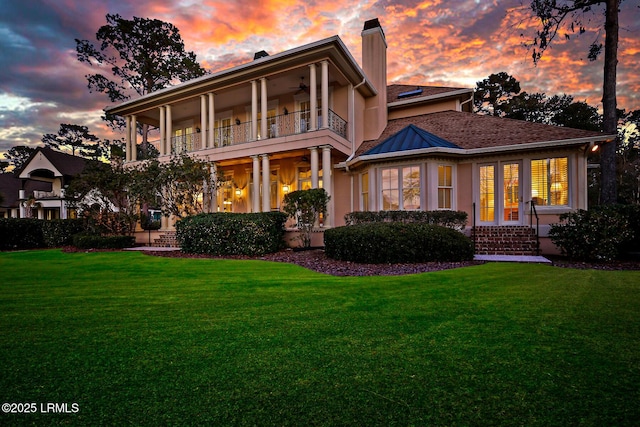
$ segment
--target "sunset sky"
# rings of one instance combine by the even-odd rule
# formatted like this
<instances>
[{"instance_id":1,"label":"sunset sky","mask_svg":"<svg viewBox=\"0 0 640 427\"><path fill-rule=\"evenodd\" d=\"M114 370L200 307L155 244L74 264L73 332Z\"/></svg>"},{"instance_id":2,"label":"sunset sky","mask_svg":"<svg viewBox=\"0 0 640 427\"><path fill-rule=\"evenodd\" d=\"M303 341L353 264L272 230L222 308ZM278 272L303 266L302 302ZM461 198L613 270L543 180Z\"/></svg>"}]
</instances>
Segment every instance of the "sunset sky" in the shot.
<instances>
[{"instance_id":1,"label":"sunset sky","mask_svg":"<svg viewBox=\"0 0 640 427\"><path fill-rule=\"evenodd\" d=\"M95 71L77 61L74 38L95 40L95 33L104 23L106 13L117 13L128 19L134 17L155 18L172 23L179 28L187 50L195 51L199 62L208 70L217 71L252 60L254 51L265 50L272 54L334 35L340 36L359 63L361 58L360 34L365 20L379 18L388 42L388 83L470 87L493 73L505 71L519 80L524 91L574 95L575 99L601 108L603 54L596 63L587 60L588 47L595 39L604 43L604 32L598 30L604 20L604 9L596 7L585 26L594 31L566 40L564 36L558 38L536 68L531 62L531 53L521 46L533 36L535 22L531 20L527 0L362 0L350 2L334 0L263 0L181 0L177 1L129 0L0 0L0 155L14 145L39 145L43 134L57 132L61 123L86 125L96 135L109 139L122 137L105 128L100 118L103 109L109 102L105 95L88 92L85 75ZM640 110L640 0L624 0L621 7L618 77L618 106L627 110Z\"/></svg>"}]
</instances>

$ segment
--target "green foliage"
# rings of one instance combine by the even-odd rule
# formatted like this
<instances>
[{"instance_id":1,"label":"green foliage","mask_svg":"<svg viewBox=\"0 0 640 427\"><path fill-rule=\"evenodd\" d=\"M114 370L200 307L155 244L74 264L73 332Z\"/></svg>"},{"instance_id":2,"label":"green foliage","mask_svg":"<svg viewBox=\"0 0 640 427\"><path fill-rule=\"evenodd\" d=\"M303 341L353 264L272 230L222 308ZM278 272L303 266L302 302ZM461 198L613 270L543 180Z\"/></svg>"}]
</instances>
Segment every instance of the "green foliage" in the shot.
<instances>
[{"instance_id":1,"label":"green foliage","mask_svg":"<svg viewBox=\"0 0 640 427\"><path fill-rule=\"evenodd\" d=\"M620 258L628 251L640 251L640 205L603 205L587 211L583 210L562 214L560 218L560 223L552 225L549 234L552 241L563 253L572 259L590 261L612 261Z\"/></svg>"},{"instance_id":2,"label":"green foliage","mask_svg":"<svg viewBox=\"0 0 640 427\"><path fill-rule=\"evenodd\" d=\"M0 250L17 250L38 248L42 248L46 246L43 234L43 220L28 218L0 218Z\"/></svg>"},{"instance_id":3,"label":"green foliage","mask_svg":"<svg viewBox=\"0 0 640 427\"><path fill-rule=\"evenodd\" d=\"M219 175L216 182L212 178L211 170L213 166L211 162L192 157L185 153L173 156L169 162L158 164L158 180L162 190L162 210L165 215L174 215L179 218L197 214L205 210L206 192L211 191L215 192L216 185L225 179Z\"/></svg>"},{"instance_id":4,"label":"green foliage","mask_svg":"<svg viewBox=\"0 0 640 427\"><path fill-rule=\"evenodd\" d=\"M325 243L325 252L327 256L334 259L362 263L410 263L440 261L465 261L473 258L473 245L471 240L458 231L445 227L418 222L403 223L399 222L375 222L334 228L326 230L324 235Z\"/></svg>"},{"instance_id":5,"label":"green foliage","mask_svg":"<svg viewBox=\"0 0 640 427\"><path fill-rule=\"evenodd\" d=\"M459 230L463 230L466 225L468 216L467 212L459 211L438 210L434 211L415 211L398 210L394 211L380 211L376 212L370 211L356 211L345 215L345 221L347 225L352 225L379 222L400 222L405 223L416 222L420 222L452 228Z\"/></svg>"},{"instance_id":6,"label":"green foliage","mask_svg":"<svg viewBox=\"0 0 640 427\"><path fill-rule=\"evenodd\" d=\"M131 236L117 235L106 236L77 234L77 235L73 236L73 245L79 249L120 249L135 246L135 237Z\"/></svg>"},{"instance_id":7,"label":"green foliage","mask_svg":"<svg viewBox=\"0 0 640 427\"><path fill-rule=\"evenodd\" d=\"M293 191L285 195L283 211L290 217L296 219L297 226L300 232L300 238L303 247L309 248L311 244L311 234L314 226L319 220L321 214L326 216L327 212L327 207L330 197L326 191L321 189L313 189Z\"/></svg>"},{"instance_id":8,"label":"green foliage","mask_svg":"<svg viewBox=\"0 0 640 427\"><path fill-rule=\"evenodd\" d=\"M55 219L57 220L46 221L42 222L42 231L45 245L48 247L59 247L73 244L73 236L87 231L87 227L85 221L78 219Z\"/></svg>"},{"instance_id":9,"label":"green foliage","mask_svg":"<svg viewBox=\"0 0 640 427\"><path fill-rule=\"evenodd\" d=\"M176 236L183 252L192 253L218 255L261 255L278 251L284 247L284 224L286 220L286 215L280 212L252 213L241 214L220 212L221 213L201 214L184 218L176 223Z\"/></svg>"}]
</instances>

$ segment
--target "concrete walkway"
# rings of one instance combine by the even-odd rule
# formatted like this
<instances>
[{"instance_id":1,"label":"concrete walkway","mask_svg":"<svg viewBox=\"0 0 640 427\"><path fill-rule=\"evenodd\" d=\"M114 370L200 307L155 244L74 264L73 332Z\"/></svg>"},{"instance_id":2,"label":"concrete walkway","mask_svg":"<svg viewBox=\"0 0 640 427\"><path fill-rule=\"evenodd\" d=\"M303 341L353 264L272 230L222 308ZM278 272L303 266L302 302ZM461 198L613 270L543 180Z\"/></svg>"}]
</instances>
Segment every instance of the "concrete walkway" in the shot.
<instances>
[{"instance_id":1,"label":"concrete walkway","mask_svg":"<svg viewBox=\"0 0 640 427\"><path fill-rule=\"evenodd\" d=\"M503 255L475 255L473 259L478 261L495 262L510 262L533 263L540 263L551 264L552 262L546 258L542 256L525 256Z\"/></svg>"}]
</instances>

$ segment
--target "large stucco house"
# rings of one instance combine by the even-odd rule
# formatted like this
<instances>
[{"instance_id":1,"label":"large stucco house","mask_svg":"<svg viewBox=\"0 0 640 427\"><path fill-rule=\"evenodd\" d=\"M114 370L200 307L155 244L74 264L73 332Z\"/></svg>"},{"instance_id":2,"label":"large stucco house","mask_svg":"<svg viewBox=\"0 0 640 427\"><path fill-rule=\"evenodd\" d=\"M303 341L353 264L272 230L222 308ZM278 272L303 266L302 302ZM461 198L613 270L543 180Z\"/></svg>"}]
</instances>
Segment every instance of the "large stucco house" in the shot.
<instances>
[{"instance_id":1,"label":"large stucco house","mask_svg":"<svg viewBox=\"0 0 640 427\"><path fill-rule=\"evenodd\" d=\"M367 21L362 32L362 61L358 64L338 35L272 55L262 51L242 65L220 71L119 104L106 110L127 120L126 162L136 163L137 126L145 123L159 130L159 138L152 142L166 161L173 153L184 152L212 161L226 181L212 202L212 211L255 212L278 210L287 191L323 187L332 197L323 227L343 226L345 213L366 210L462 210L469 214L468 231L475 230L478 252L494 251L487 242L500 239L498 246L509 251L505 237L531 231L531 224L538 223L541 237L563 212L587 207L587 154L592 147L612 139L613 135L472 114L473 89L387 84L387 43L378 19ZM171 220L163 220L162 230L172 230ZM532 202L537 210L537 221L532 219Z\"/></svg>"}]
</instances>

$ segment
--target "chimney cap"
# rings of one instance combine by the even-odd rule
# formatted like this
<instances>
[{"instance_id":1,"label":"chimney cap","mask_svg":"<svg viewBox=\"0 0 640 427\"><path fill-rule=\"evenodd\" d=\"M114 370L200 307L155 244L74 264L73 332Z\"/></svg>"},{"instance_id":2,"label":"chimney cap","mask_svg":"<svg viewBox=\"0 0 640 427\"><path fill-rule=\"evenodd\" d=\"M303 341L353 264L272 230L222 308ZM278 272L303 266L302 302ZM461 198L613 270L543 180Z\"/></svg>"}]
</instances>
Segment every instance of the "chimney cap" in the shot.
<instances>
[{"instance_id":1,"label":"chimney cap","mask_svg":"<svg viewBox=\"0 0 640 427\"><path fill-rule=\"evenodd\" d=\"M266 51L262 50L260 51L255 53L254 56L254 60L256 60L265 57L269 56L269 55Z\"/></svg>"},{"instance_id":2,"label":"chimney cap","mask_svg":"<svg viewBox=\"0 0 640 427\"><path fill-rule=\"evenodd\" d=\"M367 20L364 24L364 26L363 30L367 30L377 28L381 28L381 26L378 18L374 18L374 19Z\"/></svg>"}]
</instances>

